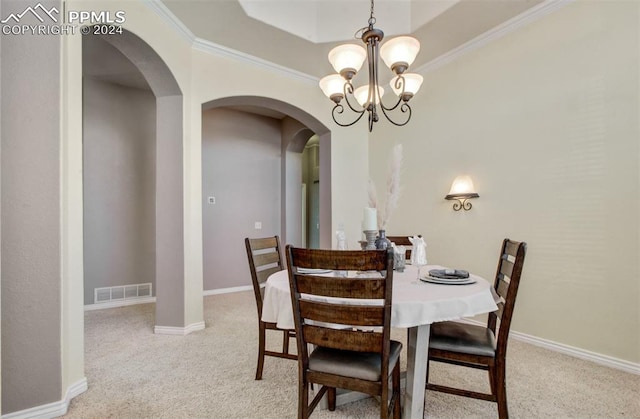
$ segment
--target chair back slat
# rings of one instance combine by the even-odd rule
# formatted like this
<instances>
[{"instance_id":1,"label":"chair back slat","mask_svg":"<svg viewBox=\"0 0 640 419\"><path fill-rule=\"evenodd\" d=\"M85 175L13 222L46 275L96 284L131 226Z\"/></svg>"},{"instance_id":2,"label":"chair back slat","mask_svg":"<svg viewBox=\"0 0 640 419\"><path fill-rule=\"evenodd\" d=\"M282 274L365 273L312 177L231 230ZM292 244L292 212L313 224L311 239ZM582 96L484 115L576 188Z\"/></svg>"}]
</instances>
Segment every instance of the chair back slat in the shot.
<instances>
[{"instance_id":1,"label":"chair back slat","mask_svg":"<svg viewBox=\"0 0 640 419\"><path fill-rule=\"evenodd\" d=\"M506 259L502 261L500 269L500 275L501 273L503 277L506 277L511 278L511 277L513 273L514 266L513 262L510 261Z\"/></svg>"},{"instance_id":2,"label":"chair back slat","mask_svg":"<svg viewBox=\"0 0 640 419\"><path fill-rule=\"evenodd\" d=\"M351 251L347 250L336 253L331 250L295 248L296 267L315 269L346 270L361 271L371 270L378 271L382 271L386 269L386 253L373 250L371 251Z\"/></svg>"},{"instance_id":3,"label":"chair back slat","mask_svg":"<svg viewBox=\"0 0 640 419\"><path fill-rule=\"evenodd\" d=\"M257 279L259 284L263 284L268 278L271 275L282 270L282 266L273 266L275 267L268 268L260 271L256 273Z\"/></svg>"},{"instance_id":4,"label":"chair back slat","mask_svg":"<svg viewBox=\"0 0 640 419\"><path fill-rule=\"evenodd\" d=\"M377 333L359 330L341 329L333 329L311 325L305 325L303 328L303 335L306 343L334 349L338 349L363 352L383 352L384 341L382 333Z\"/></svg>"},{"instance_id":5,"label":"chair back slat","mask_svg":"<svg viewBox=\"0 0 640 419\"><path fill-rule=\"evenodd\" d=\"M251 247L253 251L257 251L269 248L273 248L277 245L279 249L279 238L277 241L275 237L265 237L267 238L262 238L250 239L251 243Z\"/></svg>"},{"instance_id":6,"label":"chair back slat","mask_svg":"<svg viewBox=\"0 0 640 419\"><path fill-rule=\"evenodd\" d=\"M273 251L273 252L257 254L254 255L254 262L256 267L260 267L276 263L276 264L280 262L280 256L278 252Z\"/></svg>"},{"instance_id":7,"label":"chair back slat","mask_svg":"<svg viewBox=\"0 0 640 419\"><path fill-rule=\"evenodd\" d=\"M514 241L508 240L505 246L505 248L503 254L505 254L510 255L515 257L517 255L520 243Z\"/></svg>"},{"instance_id":8,"label":"chair back slat","mask_svg":"<svg viewBox=\"0 0 640 419\"><path fill-rule=\"evenodd\" d=\"M320 301L306 300L300 300L300 306L301 314L304 319L311 320L315 322L323 322L337 324L356 326L379 326L383 324L384 320L384 306L354 305L350 306L346 305L342 305L338 308L333 304Z\"/></svg>"},{"instance_id":9,"label":"chair back slat","mask_svg":"<svg viewBox=\"0 0 640 419\"><path fill-rule=\"evenodd\" d=\"M498 283L495 289L497 294L504 299L506 299L509 287L509 282L503 278L498 280Z\"/></svg>"},{"instance_id":10,"label":"chair back slat","mask_svg":"<svg viewBox=\"0 0 640 419\"><path fill-rule=\"evenodd\" d=\"M385 279L367 279L366 281L356 278L351 278L319 276L300 274L294 274L296 279L299 292L303 294L310 294L331 297L347 298L370 299L384 299Z\"/></svg>"}]
</instances>

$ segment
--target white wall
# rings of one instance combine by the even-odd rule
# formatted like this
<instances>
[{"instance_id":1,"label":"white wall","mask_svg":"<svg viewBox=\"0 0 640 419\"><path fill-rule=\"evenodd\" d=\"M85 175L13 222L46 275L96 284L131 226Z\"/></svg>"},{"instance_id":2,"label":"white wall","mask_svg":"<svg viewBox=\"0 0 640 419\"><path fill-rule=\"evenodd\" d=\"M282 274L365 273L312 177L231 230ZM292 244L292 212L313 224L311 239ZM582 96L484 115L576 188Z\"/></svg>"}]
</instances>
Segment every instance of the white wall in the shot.
<instances>
[{"instance_id":1,"label":"white wall","mask_svg":"<svg viewBox=\"0 0 640 419\"><path fill-rule=\"evenodd\" d=\"M84 304L94 304L94 288L101 287L145 283L152 283L155 296L155 175L156 99L151 91L125 87L85 77L83 94L84 114L83 128L84 162Z\"/></svg>"},{"instance_id":2,"label":"white wall","mask_svg":"<svg viewBox=\"0 0 640 419\"><path fill-rule=\"evenodd\" d=\"M404 144L403 191L399 207L389 224L388 234L422 233L427 241L429 262L468 269L493 278L501 239L507 237L529 243L513 326L516 331L636 363L640 361L639 196L639 4L635 2L575 2L505 37L491 43L425 76L425 85L413 102L414 117L407 127L399 129L380 123L373 133L370 152L370 173L379 186L383 184L392 144ZM443 200L455 175L470 174L481 197L473 201L472 211L453 212L450 201Z\"/></svg>"},{"instance_id":3,"label":"white wall","mask_svg":"<svg viewBox=\"0 0 640 419\"><path fill-rule=\"evenodd\" d=\"M203 189L203 213L204 289L209 290L252 285L244 242L245 237L263 237L281 235L281 138L280 121L272 118L220 108L203 111L202 175ZM262 222L262 230L255 229L255 222ZM207 203L210 196L215 197L216 204Z\"/></svg>"}]
</instances>

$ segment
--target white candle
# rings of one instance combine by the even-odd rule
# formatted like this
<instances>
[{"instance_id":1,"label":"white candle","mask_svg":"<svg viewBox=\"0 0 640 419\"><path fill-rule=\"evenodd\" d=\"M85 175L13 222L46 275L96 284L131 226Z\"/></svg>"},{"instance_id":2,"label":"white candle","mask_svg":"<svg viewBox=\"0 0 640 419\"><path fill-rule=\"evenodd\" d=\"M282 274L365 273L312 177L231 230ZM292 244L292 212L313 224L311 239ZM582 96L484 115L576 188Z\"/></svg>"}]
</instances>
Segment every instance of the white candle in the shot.
<instances>
[{"instance_id":1,"label":"white candle","mask_svg":"<svg viewBox=\"0 0 640 419\"><path fill-rule=\"evenodd\" d=\"M374 208L365 207L363 213L363 231L377 230L377 210Z\"/></svg>"}]
</instances>

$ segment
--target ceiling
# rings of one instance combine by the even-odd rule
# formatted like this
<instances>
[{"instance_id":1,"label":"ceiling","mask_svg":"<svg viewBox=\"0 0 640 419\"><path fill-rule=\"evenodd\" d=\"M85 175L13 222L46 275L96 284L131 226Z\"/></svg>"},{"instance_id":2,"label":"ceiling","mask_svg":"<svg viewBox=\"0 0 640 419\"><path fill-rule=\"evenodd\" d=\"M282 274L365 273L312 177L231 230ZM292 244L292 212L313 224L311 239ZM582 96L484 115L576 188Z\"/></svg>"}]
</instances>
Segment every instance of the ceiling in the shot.
<instances>
[{"instance_id":1,"label":"ceiling","mask_svg":"<svg viewBox=\"0 0 640 419\"><path fill-rule=\"evenodd\" d=\"M370 0L162 0L164 4L196 37L245 53L318 78L334 72L327 60L327 54L333 47L346 41L361 42L353 37L357 30L367 25L370 12ZM421 41L421 50L412 68L417 68L535 6L544 0L376 0L375 5L376 27L383 30L388 37L392 34L411 34Z\"/></svg>"},{"instance_id":2,"label":"ceiling","mask_svg":"<svg viewBox=\"0 0 640 419\"><path fill-rule=\"evenodd\" d=\"M333 47L346 41L361 42L353 37L357 30L367 25L370 12L370 0L162 0L163 4L198 38L319 78L334 72L327 59L327 54ZM429 62L535 6L544 0L377 0L375 4L376 27L383 30L387 37L397 34L410 34L421 41L421 50L411 68L415 69ZM149 89L145 80L136 67L114 47L98 37L85 37L83 45L83 74L103 81L143 89ZM260 109L237 109L260 114ZM284 115L264 115L280 119ZM382 74L381 83L386 78Z\"/></svg>"}]
</instances>

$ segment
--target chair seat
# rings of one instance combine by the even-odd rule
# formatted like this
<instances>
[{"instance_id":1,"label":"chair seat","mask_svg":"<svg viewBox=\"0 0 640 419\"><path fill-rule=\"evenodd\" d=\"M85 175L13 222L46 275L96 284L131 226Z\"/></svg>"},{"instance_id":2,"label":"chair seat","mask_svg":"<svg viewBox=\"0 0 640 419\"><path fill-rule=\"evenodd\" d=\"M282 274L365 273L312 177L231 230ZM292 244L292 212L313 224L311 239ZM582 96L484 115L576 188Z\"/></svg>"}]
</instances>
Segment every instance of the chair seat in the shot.
<instances>
[{"instance_id":1,"label":"chair seat","mask_svg":"<svg viewBox=\"0 0 640 419\"><path fill-rule=\"evenodd\" d=\"M494 357L496 349L496 340L493 332L485 326L479 326L463 323L446 321L432 324L430 334L429 348L445 351L461 353L481 356Z\"/></svg>"},{"instance_id":2,"label":"chair seat","mask_svg":"<svg viewBox=\"0 0 640 419\"><path fill-rule=\"evenodd\" d=\"M309 356L309 369L315 371L372 381L380 381L381 369L381 358L379 353L366 353L318 347ZM399 358L402 347L402 343L392 340L390 343L389 367L390 372Z\"/></svg>"}]
</instances>

